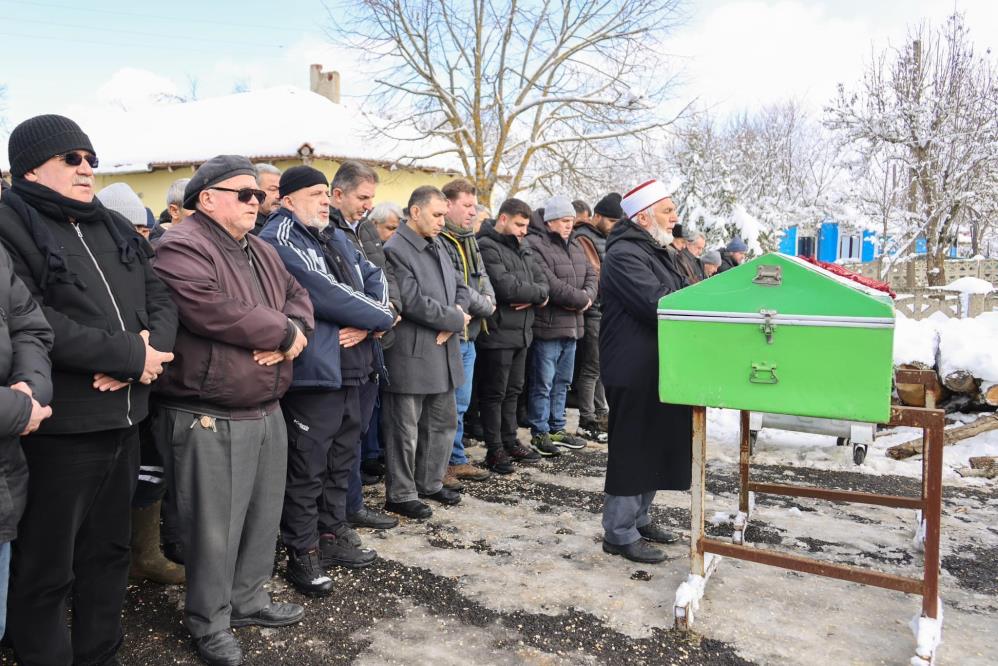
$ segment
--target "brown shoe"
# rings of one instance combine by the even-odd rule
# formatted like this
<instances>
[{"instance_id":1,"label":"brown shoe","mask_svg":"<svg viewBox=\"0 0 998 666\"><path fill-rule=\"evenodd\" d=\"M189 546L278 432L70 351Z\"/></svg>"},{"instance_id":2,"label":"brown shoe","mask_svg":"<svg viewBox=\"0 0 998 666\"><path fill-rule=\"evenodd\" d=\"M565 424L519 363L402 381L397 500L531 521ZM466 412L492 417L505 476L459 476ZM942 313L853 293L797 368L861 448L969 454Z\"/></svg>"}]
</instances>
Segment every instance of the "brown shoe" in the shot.
<instances>
[{"instance_id":1,"label":"brown shoe","mask_svg":"<svg viewBox=\"0 0 998 666\"><path fill-rule=\"evenodd\" d=\"M129 575L132 580L147 579L156 583L174 585L185 583L185 569L165 558L160 549L160 512L161 502L157 502L147 507L132 509L131 557Z\"/></svg>"},{"instance_id":2,"label":"brown shoe","mask_svg":"<svg viewBox=\"0 0 998 666\"><path fill-rule=\"evenodd\" d=\"M468 463L456 465L450 465L448 471L448 476L453 476L461 480L482 481L489 479L491 475L489 471Z\"/></svg>"},{"instance_id":3,"label":"brown shoe","mask_svg":"<svg viewBox=\"0 0 998 666\"><path fill-rule=\"evenodd\" d=\"M449 490L456 491L461 491L464 487L460 480L449 469L443 480L443 487Z\"/></svg>"}]
</instances>

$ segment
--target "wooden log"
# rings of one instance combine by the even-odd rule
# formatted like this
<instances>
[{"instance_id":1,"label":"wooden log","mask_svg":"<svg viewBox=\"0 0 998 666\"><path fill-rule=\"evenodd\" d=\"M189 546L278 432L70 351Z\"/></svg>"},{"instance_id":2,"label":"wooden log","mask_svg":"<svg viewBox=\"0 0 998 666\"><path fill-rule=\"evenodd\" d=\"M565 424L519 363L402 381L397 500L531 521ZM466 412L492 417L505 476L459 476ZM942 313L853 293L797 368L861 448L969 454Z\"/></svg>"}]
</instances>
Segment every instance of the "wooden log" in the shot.
<instances>
[{"instance_id":1,"label":"wooden log","mask_svg":"<svg viewBox=\"0 0 998 666\"><path fill-rule=\"evenodd\" d=\"M988 382L986 383L982 383L981 390L982 402L989 406L998 407L998 382Z\"/></svg>"},{"instance_id":2,"label":"wooden log","mask_svg":"<svg viewBox=\"0 0 998 666\"><path fill-rule=\"evenodd\" d=\"M926 407L927 392L931 394L934 399L933 405L938 405L946 395L943 386L938 381L929 387L922 384L896 382L895 386L899 400L903 405L917 407ZM932 366L919 362L898 364L895 370L932 370Z\"/></svg>"},{"instance_id":3,"label":"wooden log","mask_svg":"<svg viewBox=\"0 0 998 666\"><path fill-rule=\"evenodd\" d=\"M989 414L981 417L972 422L953 428L944 431L944 446L948 446L981 433L998 429L998 415ZM898 444L887 449L886 454L897 461L922 453L922 439L921 434L918 438Z\"/></svg>"},{"instance_id":4,"label":"wooden log","mask_svg":"<svg viewBox=\"0 0 998 666\"><path fill-rule=\"evenodd\" d=\"M970 394L977 394L980 382L974 377L972 373L966 370L957 370L947 374L943 379L944 386L955 393Z\"/></svg>"},{"instance_id":5,"label":"wooden log","mask_svg":"<svg viewBox=\"0 0 998 666\"><path fill-rule=\"evenodd\" d=\"M993 467L998 467L998 456L977 456L975 457L970 457L969 460L970 467L974 469L987 469Z\"/></svg>"},{"instance_id":6,"label":"wooden log","mask_svg":"<svg viewBox=\"0 0 998 666\"><path fill-rule=\"evenodd\" d=\"M986 469L977 469L969 467L962 468L957 468L956 471L962 477L977 477L991 479L998 477L998 467L993 467Z\"/></svg>"}]
</instances>

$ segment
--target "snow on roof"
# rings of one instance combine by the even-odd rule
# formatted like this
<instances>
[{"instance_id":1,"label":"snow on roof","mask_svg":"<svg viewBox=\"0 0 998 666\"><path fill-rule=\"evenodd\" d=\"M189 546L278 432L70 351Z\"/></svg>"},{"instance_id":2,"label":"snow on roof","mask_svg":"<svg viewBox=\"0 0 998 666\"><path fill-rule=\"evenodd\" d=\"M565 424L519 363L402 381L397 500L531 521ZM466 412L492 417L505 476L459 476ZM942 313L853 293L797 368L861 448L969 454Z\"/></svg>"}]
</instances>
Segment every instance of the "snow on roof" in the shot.
<instances>
[{"instance_id":1,"label":"snow on roof","mask_svg":"<svg viewBox=\"0 0 998 666\"><path fill-rule=\"evenodd\" d=\"M91 138L100 159L99 173L121 173L147 171L154 167L200 163L218 154L241 154L255 160L273 160L297 157L300 148L307 143L314 157L357 160L446 171L459 170L455 160L446 155L415 161L403 159L408 155L435 153L442 149L439 140L400 141L375 133L371 119L352 106L335 103L323 96L294 86L280 86L263 90L233 94L184 103L146 106L128 111L94 107L92 111L73 117ZM416 128L410 128L405 138L419 138ZM395 135L405 132L404 128L392 131Z\"/></svg>"}]
</instances>

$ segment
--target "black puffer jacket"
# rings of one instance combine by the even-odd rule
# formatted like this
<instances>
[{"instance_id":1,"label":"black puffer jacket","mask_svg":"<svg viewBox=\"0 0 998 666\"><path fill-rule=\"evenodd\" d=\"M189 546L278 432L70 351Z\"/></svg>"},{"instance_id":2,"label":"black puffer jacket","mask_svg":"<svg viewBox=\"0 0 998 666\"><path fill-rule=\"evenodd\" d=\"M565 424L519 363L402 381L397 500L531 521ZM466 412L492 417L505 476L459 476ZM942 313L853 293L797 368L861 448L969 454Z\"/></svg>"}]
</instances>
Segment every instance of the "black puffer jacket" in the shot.
<instances>
[{"instance_id":1,"label":"black puffer jacket","mask_svg":"<svg viewBox=\"0 0 998 666\"><path fill-rule=\"evenodd\" d=\"M23 283L15 274L9 256L0 248L0 543L9 542L16 537L17 524L25 505L27 486L27 469L19 438L29 421L32 409L31 398L8 387L19 382L25 382L30 386L36 400L47 406L52 398L51 368L48 354L53 344L53 333L42 311Z\"/></svg>"},{"instance_id":2,"label":"black puffer jacket","mask_svg":"<svg viewBox=\"0 0 998 666\"><path fill-rule=\"evenodd\" d=\"M576 239L570 238L567 242L558 235L550 232L532 221L527 241L537 256L549 284L549 303L537 311L534 322L534 334L537 338L549 340L569 338L580 339L584 334L583 308L596 299L598 286L596 274Z\"/></svg>"},{"instance_id":3,"label":"black puffer jacket","mask_svg":"<svg viewBox=\"0 0 998 666\"><path fill-rule=\"evenodd\" d=\"M145 365L145 345L138 332L148 329L152 347L165 353L173 350L177 327L177 312L167 289L151 269L148 256L141 252L127 265L120 260L120 252L106 225L98 221L74 224L40 215L41 222L60 246L69 269L79 278L80 284L54 281L41 288L44 259L21 217L7 205L0 202L0 240L10 255L16 272L41 307L56 336L52 350L53 416L43 422L38 432L44 434L89 433L138 425L147 415L150 386L138 382ZM92 387L94 374L99 372L131 384L117 391L100 392ZM123 237L135 236L134 228L123 216L110 212L118 233Z\"/></svg>"},{"instance_id":4,"label":"black puffer jacket","mask_svg":"<svg viewBox=\"0 0 998 666\"><path fill-rule=\"evenodd\" d=\"M533 337L532 330L536 306L548 299L548 282L532 250L513 236L498 233L494 227L494 221L488 220L482 224L477 237L483 261L497 299L497 309L487 320L486 329L477 337L477 346L488 349L519 349L529 346ZM517 310L511 306L515 303L533 303L533 307Z\"/></svg>"}]
</instances>

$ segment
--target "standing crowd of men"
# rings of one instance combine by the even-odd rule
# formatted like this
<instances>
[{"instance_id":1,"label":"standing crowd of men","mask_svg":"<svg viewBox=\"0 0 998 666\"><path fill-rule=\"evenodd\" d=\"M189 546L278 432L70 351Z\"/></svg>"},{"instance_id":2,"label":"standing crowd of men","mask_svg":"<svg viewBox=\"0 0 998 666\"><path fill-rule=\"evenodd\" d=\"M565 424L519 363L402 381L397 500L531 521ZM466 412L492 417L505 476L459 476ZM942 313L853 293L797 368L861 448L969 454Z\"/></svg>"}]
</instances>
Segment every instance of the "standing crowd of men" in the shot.
<instances>
[{"instance_id":1,"label":"standing crowd of men","mask_svg":"<svg viewBox=\"0 0 998 666\"><path fill-rule=\"evenodd\" d=\"M244 655L232 627L282 627L302 620L303 605L273 601L264 586L272 574L276 541L286 552L288 582L305 595L324 596L335 591L330 567L368 567L378 556L363 544L358 528L392 529L402 517L419 520L432 516L431 504L457 506L463 486L597 442L609 442L603 550L642 562L661 562L666 554L652 545L676 539L647 515L656 491L689 489L690 408L658 403L655 327L658 298L743 262L747 248L738 238L720 252L706 252L703 234L683 232L668 188L656 180L589 205L558 194L535 210L516 197L505 200L491 220L467 180L415 188L405 206L375 202L378 173L360 162L344 161L331 181L310 165L281 170L234 155L219 155L171 186L159 222L123 182L95 192L97 151L82 128L66 117L45 114L14 127L8 143L12 183L0 200L0 567L0 619L17 659L24 664L109 664L122 643L121 612L129 576L187 585L183 617L200 657L209 664L240 664ZM384 480L386 501L380 509L364 505L363 486ZM571 386L580 411L579 428L570 433L565 410ZM465 450L475 438L485 441L485 460L476 465ZM530 440L517 437L519 426L530 427Z\"/></svg>"}]
</instances>

